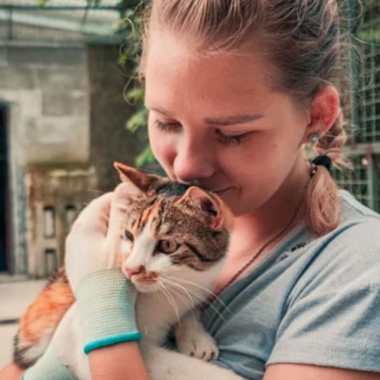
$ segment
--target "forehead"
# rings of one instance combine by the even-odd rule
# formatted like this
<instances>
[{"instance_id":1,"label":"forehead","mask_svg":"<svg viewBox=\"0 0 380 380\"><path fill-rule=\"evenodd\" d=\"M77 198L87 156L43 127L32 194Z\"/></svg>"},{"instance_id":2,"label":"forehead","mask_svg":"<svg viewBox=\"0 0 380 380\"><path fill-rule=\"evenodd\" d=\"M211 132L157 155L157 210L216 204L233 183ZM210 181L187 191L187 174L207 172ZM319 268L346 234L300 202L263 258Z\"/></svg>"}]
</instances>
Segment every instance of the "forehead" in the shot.
<instances>
[{"instance_id":1,"label":"forehead","mask_svg":"<svg viewBox=\"0 0 380 380\"><path fill-rule=\"evenodd\" d=\"M158 103L169 108L175 109L178 104L186 104L190 107L195 103L198 108L203 106L207 107L218 108L222 111L233 106L237 111L252 106L252 101L261 102L267 93L272 92L269 83L271 63L258 51L243 51L233 53L219 52L208 53L203 51L197 51L194 44L176 35L159 31L150 38L146 60L145 72L146 82L146 102L148 106Z\"/></svg>"}]
</instances>

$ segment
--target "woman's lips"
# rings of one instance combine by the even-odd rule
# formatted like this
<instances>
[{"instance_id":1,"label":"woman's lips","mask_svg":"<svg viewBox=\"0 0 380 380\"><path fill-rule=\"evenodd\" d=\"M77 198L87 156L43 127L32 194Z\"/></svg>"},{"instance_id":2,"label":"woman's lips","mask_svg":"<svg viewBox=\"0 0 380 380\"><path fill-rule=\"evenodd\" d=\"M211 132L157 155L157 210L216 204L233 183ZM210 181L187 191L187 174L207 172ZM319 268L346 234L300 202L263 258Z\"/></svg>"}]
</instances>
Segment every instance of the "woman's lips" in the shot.
<instances>
[{"instance_id":1,"label":"woman's lips","mask_svg":"<svg viewBox=\"0 0 380 380\"><path fill-rule=\"evenodd\" d=\"M211 191L219 195L222 195L230 189L232 187L228 187L223 189L217 190L216 190Z\"/></svg>"}]
</instances>

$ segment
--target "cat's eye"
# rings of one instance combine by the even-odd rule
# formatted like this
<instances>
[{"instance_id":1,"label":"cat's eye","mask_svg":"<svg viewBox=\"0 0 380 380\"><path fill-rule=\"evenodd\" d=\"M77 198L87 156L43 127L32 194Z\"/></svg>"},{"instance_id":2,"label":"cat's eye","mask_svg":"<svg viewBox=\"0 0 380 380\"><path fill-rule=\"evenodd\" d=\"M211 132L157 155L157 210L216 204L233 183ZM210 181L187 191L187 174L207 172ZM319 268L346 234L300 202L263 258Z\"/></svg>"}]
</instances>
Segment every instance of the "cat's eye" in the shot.
<instances>
[{"instance_id":1,"label":"cat's eye","mask_svg":"<svg viewBox=\"0 0 380 380\"><path fill-rule=\"evenodd\" d=\"M133 235L130 231L126 230L125 230L124 234L126 239L130 241L133 241L134 240L134 236Z\"/></svg>"},{"instance_id":2,"label":"cat's eye","mask_svg":"<svg viewBox=\"0 0 380 380\"><path fill-rule=\"evenodd\" d=\"M158 244L157 249L161 252L168 254L170 254L174 252L178 249L179 246L180 245L175 242L170 240L160 240Z\"/></svg>"}]
</instances>

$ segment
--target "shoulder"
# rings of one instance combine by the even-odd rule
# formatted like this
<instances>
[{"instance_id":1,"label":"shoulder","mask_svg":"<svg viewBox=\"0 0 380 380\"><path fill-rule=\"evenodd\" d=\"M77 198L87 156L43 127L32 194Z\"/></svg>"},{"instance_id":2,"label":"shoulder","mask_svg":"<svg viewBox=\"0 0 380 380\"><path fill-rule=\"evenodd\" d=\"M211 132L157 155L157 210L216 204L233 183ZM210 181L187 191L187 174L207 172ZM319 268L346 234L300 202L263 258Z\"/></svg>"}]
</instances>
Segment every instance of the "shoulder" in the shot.
<instances>
[{"instance_id":1,"label":"shoulder","mask_svg":"<svg viewBox=\"0 0 380 380\"><path fill-rule=\"evenodd\" d=\"M374 211L366 207L360 203L349 193L345 191L340 191L341 203L341 216L339 226L332 232L316 240L315 244L321 252L323 251L327 260L332 260L335 258L345 261L356 263L365 260L372 260L376 263L380 264L380 215Z\"/></svg>"},{"instance_id":2,"label":"shoulder","mask_svg":"<svg viewBox=\"0 0 380 380\"><path fill-rule=\"evenodd\" d=\"M299 255L298 260L301 270L294 283L294 287L291 296L293 300L302 294L321 292L320 293L346 291L375 286L380 289L380 215L359 203L348 192L341 192L342 205L341 222L335 230L326 235L311 241Z\"/></svg>"},{"instance_id":3,"label":"shoulder","mask_svg":"<svg viewBox=\"0 0 380 380\"><path fill-rule=\"evenodd\" d=\"M293 283L287 294L280 323L276 335L277 339L268 364L291 363L369 371L380 371L380 344L380 331L379 327L380 313L379 305L380 300L380 218L378 214L363 206L347 193L342 195L342 216L340 225L332 232L310 242L305 248L300 250L294 260L293 266L298 267L299 271L292 271Z\"/></svg>"},{"instance_id":4,"label":"shoulder","mask_svg":"<svg viewBox=\"0 0 380 380\"><path fill-rule=\"evenodd\" d=\"M354 222L371 222L380 223L380 215L376 212L367 207L362 204L350 193L344 190L340 190L339 193L341 204L341 215L340 217L341 221L341 225Z\"/></svg>"}]
</instances>

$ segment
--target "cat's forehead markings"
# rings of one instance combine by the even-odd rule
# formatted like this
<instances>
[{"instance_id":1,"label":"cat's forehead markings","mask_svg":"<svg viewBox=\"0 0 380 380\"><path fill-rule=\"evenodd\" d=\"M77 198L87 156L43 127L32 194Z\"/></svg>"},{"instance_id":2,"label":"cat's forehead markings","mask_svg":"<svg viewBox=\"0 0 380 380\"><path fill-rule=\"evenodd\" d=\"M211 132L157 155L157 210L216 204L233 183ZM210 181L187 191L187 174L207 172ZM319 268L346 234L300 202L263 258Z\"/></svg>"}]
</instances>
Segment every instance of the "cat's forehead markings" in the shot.
<instances>
[{"instance_id":1,"label":"cat's forehead markings","mask_svg":"<svg viewBox=\"0 0 380 380\"><path fill-rule=\"evenodd\" d=\"M137 234L141 232L145 227L149 221L155 222L154 221L155 219L159 220L160 219L162 203L164 198L162 197L156 197L154 203L149 202L148 205L149 206L145 205L146 208L142 210L142 211L137 221L137 223L135 223L134 230Z\"/></svg>"},{"instance_id":2,"label":"cat's forehead markings","mask_svg":"<svg viewBox=\"0 0 380 380\"><path fill-rule=\"evenodd\" d=\"M157 191L158 196L159 195L163 195L166 197L181 196L185 194L186 192L192 185L183 184L176 182L170 181Z\"/></svg>"},{"instance_id":3,"label":"cat's forehead markings","mask_svg":"<svg viewBox=\"0 0 380 380\"><path fill-rule=\"evenodd\" d=\"M151 236L151 222L149 219L140 232L139 233L135 240L133 248L133 252L137 253L136 258L140 263L147 259L153 252L155 248L157 243L155 239Z\"/></svg>"}]
</instances>

